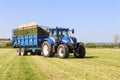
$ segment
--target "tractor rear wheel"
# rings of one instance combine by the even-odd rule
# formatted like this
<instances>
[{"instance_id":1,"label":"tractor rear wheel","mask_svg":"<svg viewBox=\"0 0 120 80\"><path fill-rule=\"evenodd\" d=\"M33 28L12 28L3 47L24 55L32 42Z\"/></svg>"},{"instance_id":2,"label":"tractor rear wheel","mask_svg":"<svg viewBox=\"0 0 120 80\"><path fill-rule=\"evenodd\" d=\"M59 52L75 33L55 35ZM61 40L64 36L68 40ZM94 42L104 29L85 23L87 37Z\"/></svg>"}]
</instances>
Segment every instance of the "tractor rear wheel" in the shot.
<instances>
[{"instance_id":1,"label":"tractor rear wheel","mask_svg":"<svg viewBox=\"0 0 120 80\"><path fill-rule=\"evenodd\" d=\"M44 41L42 45L42 52L44 57L53 57L54 55L52 52L52 47L48 41Z\"/></svg>"},{"instance_id":2,"label":"tractor rear wheel","mask_svg":"<svg viewBox=\"0 0 120 80\"><path fill-rule=\"evenodd\" d=\"M26 48L21 48L21 56L23 56L27 55L27 51Z\"/></svg>"},{"instance_id":3,"label":"tractor rear wheel","mask_svg":"<svg viewBox=\"0 0 120 80\"><path fill-rule=\"evenodd\" d=\"M69 50L67 45L62 44L58 46L57 50L57 54L59 58L68 58L69 56Z\"/></svg>"},{"instance_id":4,"label":"tractor rear wheel","mask_svg":"<svg viewBox=\"0 0 120 80\"><path fill-rule=\"evenodd\" d=\"M85 49L83 45L80 45L77 49L75 54L74 52L74 57L77 58L84 58L85 56Z\"/></svg>"}]
</instances>

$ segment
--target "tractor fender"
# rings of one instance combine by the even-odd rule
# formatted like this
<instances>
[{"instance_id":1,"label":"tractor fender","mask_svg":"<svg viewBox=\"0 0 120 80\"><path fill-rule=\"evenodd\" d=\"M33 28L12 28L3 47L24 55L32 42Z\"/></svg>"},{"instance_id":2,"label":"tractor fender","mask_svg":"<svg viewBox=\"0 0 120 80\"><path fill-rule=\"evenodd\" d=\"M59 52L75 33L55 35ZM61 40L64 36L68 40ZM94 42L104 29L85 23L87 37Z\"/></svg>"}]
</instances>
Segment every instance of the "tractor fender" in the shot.
<instances>
[{"instance_id":1,"label":"tractor fender","mask_svg":"<svg viewBox=\"0 0 120 80\"><path fill-rule=\"evenodd\" d=\"M48 41L52 47L54 45L54 41L50 38L45 38L44 41Z\"/></svg>"}]
</instances>

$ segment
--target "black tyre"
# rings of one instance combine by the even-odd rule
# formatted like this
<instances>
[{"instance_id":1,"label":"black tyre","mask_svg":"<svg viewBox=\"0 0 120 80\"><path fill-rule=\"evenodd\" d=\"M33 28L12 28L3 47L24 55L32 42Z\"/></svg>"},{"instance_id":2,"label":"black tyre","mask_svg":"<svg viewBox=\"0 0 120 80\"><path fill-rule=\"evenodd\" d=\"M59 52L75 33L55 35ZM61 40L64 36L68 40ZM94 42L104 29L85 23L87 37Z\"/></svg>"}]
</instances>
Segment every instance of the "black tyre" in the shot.
<instances>
[{"instance_id":1,"label":"black tyre","mask_svg":"<svg viewBox=\"0 0 120 80\"><path fill-rule=\"evenodd\" d=\"M74 52L74 57L77 58L84 58L85 56L85 52L86 54L84 46L80 45L77 49L75 54Z\"/></svg>"},{"instance_id":2,"label":"black tyre","mask_svg":"<svg viewBox=\"0 0 120 80\"><path fill-rule=\"evenodd\" d=\"M69 50L67 45L62 44L58 46L57 50L57 54L59 58L68 58L69 56Z\"/></svg>"},{"instance_id":3,"label":"black tyre","mask_svg":"<svg viewBox=\"0 0 120 80\"><path fill-rule=\"evenodd\" d=\"M48 41L44 41L42 45L42 53L44 57L53 57L54 55L52 52L52 47L49 43Z\"/></svg>"},{"instance_id":4,"label":"black tyre","mask_svg":"<svg viewBox=\"0 0 120 80\"><path fill-rule=\"evenodd\" d=\"M21 48L21 56L23 56L27 55L27 51L26 48Z\"/></svg>"},{"instance_id":5,"label":"black tyre","mask_svg":"<svg viewBox=\"0 0 120 80\"><path fill-rule=\"evenodd\" d=\"M21 48L18 48L17 51L17 55L20 56L21 54Z\"/></svg>"}]
</instances>

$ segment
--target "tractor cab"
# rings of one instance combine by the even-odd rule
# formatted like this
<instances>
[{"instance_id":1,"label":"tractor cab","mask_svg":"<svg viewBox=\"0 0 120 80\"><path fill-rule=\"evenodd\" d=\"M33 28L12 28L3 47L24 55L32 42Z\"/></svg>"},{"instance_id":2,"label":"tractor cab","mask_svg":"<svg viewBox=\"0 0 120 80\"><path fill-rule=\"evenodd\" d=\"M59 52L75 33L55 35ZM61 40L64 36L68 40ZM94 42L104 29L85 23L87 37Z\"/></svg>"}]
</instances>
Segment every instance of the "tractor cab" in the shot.
<instances>
[{"instance_id":1,"label":"tractor cab","mask_svg":"<svg viewBox=\"0 0 120 80\"><path fill-rule=\"evenodd\" d=\"M74 44L74 42L71 37L70 34L71 31L72 31L73 34L74 32L74 30L70 30L68 29L70 28L53 28L48 30L50 30L50 38L55 42L63 43L67 44L71 44L69 43Z\"/></svg>"}]
</instances>

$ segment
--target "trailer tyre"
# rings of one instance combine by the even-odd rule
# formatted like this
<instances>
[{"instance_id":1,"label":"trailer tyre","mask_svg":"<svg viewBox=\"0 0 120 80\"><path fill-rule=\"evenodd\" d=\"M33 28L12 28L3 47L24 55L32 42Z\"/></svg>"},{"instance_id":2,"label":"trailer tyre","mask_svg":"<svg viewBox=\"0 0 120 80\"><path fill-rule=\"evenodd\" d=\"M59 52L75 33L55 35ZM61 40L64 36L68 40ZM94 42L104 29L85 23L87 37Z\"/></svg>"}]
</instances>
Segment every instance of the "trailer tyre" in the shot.
<instances>
[{"instance_id":1,"label":"trailer tyre","mask_svg":"<svg viewBox=\"0 0 120 80\"><path fill-rule=\"evenodd\" d=\"M54 55L52 52L52 47L48 41L44 41L42 45L42 53L44 57L53 57Z\"/></svg>"},{"instance_id":2,"label":"trailer tyre","mask_svg":"<svg viewBox=\"0 0 120 80\"><path fill-rule=\"evenodd\" d=\"M74 53L74 57L77 58L84 58L85 56L85 52L86 54L85 49L83 45L79 45L76 51L76 53Z\"/></svg>"},{"instance_id":3,"label":"trailer tyre","mask_svg":"<svg viewBox=\"0 0 120 80\"><path fill-rule=\"evenodd\" d=\"M67 45L62 44L58 46L57 50L57 54L59 58L68 58L69 56L69 50Z\"/></svg>"},{"instance_id":4,"label":"trailer tyre","mask_svg":"<svg viewBox=\"0 0 120 80\"><path fill-rule=\"evenodd\" d=\"M21 48L21 56L23 56L27 55L27 51L26 48Z\"/></svg>"},{"instance_id":5,"label":"trailer tyre","mask_svg":"<svg viewBox=\"0 0 120 80\"><path fill-rule=\"evenodd\" d=\"M20 56L21 54L21 48L18 48L17 51L17 56Z\"/></svg>"}]
</instances>

